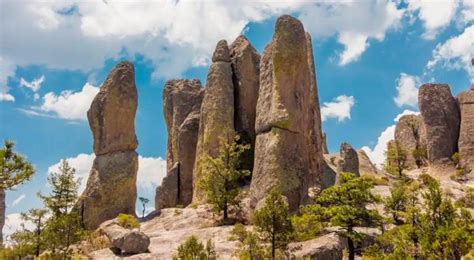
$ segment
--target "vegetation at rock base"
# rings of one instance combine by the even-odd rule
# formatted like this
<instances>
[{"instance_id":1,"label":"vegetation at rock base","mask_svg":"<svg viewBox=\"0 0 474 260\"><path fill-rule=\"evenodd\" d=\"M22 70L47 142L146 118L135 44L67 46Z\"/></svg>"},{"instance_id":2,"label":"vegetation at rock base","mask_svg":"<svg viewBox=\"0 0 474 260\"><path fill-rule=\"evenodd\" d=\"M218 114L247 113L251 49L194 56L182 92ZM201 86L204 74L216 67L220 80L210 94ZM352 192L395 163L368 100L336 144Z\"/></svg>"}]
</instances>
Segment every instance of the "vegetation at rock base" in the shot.
<instances>
[{"instance_id":1,"label":"vegetation at rock base","mask_svg":"<svg viewBox=\"0 0 474 260\"><path fill-rule=\"evenodd\" d=\"M386 158L384 166L384 170L389 173L395 176L402 177L404 169L407 169L407 156L406 151L402 149L401 145L395 140L392 140L387 143L387 149L385 153L385 158Z\"/></svg>"},{"instance_id":2,"label":"vegetation at rock base","mask_svg":"<svg viewBox=\"0 0 474 260\"><path fill-rule=\"evenodd\" d=\"M35 172L35 170L31 163L29 163L25 157L17 153L13 150L14 146L14 141L4 140L4 147L0 151L0 190L8 190L12 189L25 182L31 180L31 179ZM0 231L0 245L2 244L3 238ZM5 212L2 212L3 216L0 217L5 220ZM5 200L0 202L1 203L5 204ZM0 229L4 227L2 226Z\"/></svg>"},{"instance_id":3,"label":"vegetation at rock base","mask_svg":"<svg viewBox=\"0 0 474 260\"><path fill-rule=\"evenodd\" d=\"M203 176L198 184L205 190L208 202L211 204L216 212L223 212L224 221L228 219L228 211L231 206L239 206L240 201L239 196L241 189L239 182L243 177L250 175L250 171L241 168L241 158L244 152L250 148L250 146L238 144L239 137L235 136L234 141L229 143L221 137L220 142L219 154L215 158L207 155L202 162Z\"/></svg>"},{"instance_id":4,"label":"vegetation at rock base","mask_svg":"<svg viewBox=\"0 0 474 260\"><path fill-rule=\"evenodd\" d=\"M325 226L333 226L339 228L338 233L347 239L350 260L355 259L355 242L359 242L364 238L364 234L358 232L355 228L361 226L378 226L382 218L375 209L368 209L367 206L379 202L380 198L370 193L370 189L374 186L372 182L362 177L358 177L351 173L340 173L339 185L333 186L322 191L315 201L314 205L303 206L301 211L316 219L320 219Z\"/></svg>"},{"instance_id":5,"label":"vegetation at rock base","mask_svg":"<svg viewBox=\"0 0 474 260\"><path fill-rule=\"evenodd\" d=\"M195 235L191 236L177 248L177 253L172 258L178 260L213 260L217 259L217 257L214 244L211 239L207 240L206 246L201 242L194 236Z\"/></svg>"},{"instance_id":6,"label":"vegetation at rock base","mask_svg":"<svg viewBox=\"0 0 474 260\"><path fill-rule=\"evenodd\" d=\"M75 177L75 169L69 166L68 162L64 160L59 168L59 172L52 173L48 178L48 182L51 188L50 193L46 195L38 194L45 207L44 209L34 209L22 214L22 219L33 224L33 229L28 229L23 224L23 229L11 234L9 247L2 250L1 254L5 254L18 256L35 255L41 255L51 258L68 258L73 254L71 246L82 239L85 234L79 214L72 209L79 198L77 192L79 185L79 181Z\"/></svg>"},{"instance_id":7,"label":"vegetation at rock base","mask_svg":"<svg viewBox=\"0 0 474 260\"><path fill-rule=\"evenodd\" d=\"M291 221L294 228L295 234L295 241L303 241L313 239L319 236L323 227L322 220L319 212L313 212L313 207L300 207L300 215L295 215L291 217Z\"/></svg>"},{"instance_id":8,"label":"vegetation at rock base","mask_svg":"<svg viewBox=\"0 0 474 260\"><path fill-rule=\"evenodd\" d=\"M271 256L274 260L276 255L276 250L286 251L288 244L293 240L293 228L290 217L288 205L278 188L273 188L265 199L264 205L254 213L252 221L261 240L271 245Z\"/></svg>"},{"instance_id":9,"label":"vegetation at rock base","mask_svg":"<svg viewBox=\"0 0 474 260\"><path fill-rule=\"evenodd\" d=\"M400 205L398 213L400 221L394 223L396 225L377 238L376 243L364 251L364 255L370 258L381 259L423 259L427 258L440 259L459 259L473 248L474 242L474 221L472 216L465 208L455 205L450 198L444 196L441 189L439 182L429 175L424 174L420 177L420 181L413 181L409 183L402 184L405 188L406 195L403 200L395 199L400 197L397 190L392 190L391 200L398 201Z\"/></svg>"},{"instance_id":10,"label":"vegetation at rock base","mask_svg":"<svg viewBox=\"0 0 474 260\"><path fill-rule=\"evenodd\" d=\"M415 160L415 162L418 168L422 168L421 167L426 165L427 163L427 151L426 147L418 147L412 151L412 154Z\"/></svg>"},{"instance_id":11,"label":"vegetation at rock base","mask_svg":"<svg viewBox=\"0 0 474 260\"><path fill-rule=\"evenodd\" d=\"M117 217L118 224L124 228L129 229L139 228L140 226L140 224L137 218L134 216L128 214L120 213Z\"/></svg>"}]
</instances>

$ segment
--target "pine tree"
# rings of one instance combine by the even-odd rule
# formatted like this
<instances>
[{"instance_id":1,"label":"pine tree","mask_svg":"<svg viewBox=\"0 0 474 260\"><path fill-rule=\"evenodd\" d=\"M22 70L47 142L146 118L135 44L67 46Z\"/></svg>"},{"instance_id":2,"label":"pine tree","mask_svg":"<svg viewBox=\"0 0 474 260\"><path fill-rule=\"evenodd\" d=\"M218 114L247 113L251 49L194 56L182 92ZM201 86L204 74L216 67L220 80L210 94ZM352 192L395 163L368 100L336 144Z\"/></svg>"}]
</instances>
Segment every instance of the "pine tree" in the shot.
<instances>
[{"instance_id":1,"label":"pine tree","mask_svg":"<svg viewBox=\"0 0 474 260\"><path fill-rule=\"evenodd\" d=\"M43 233L45 226L47 210L45 209L31 209L26 213L22 213L21 216L22 220L24 221L33 223L35 227L33 231L25 231L29 233L31 242L34 249L34 254L38 257L44 248L45 244Z\"/></svg>"},{"instance_id":2,"label":"pine tree","mask_svg":"<svg viewBox=\"0 0 474 260\"><path fill-rule=\"evenodd\" d=\"M234 141L229 143L221 137L220 142L219 154L216 157L206 156L202 164L204 176L203 177L198 184L205 190L208 202L213 205L215 212L223 212L223 217L224 221L228 219L229 206L238 206L240 202L239 197L241 190L239 182L243 177L250 175L250 171L241 169L241 159L244 152L250 148L249 145L244 145L238 144L239 137L235 136Z\"/></svg>"},{"instance_id":3,"label":"pine tree","mask_svg":"<svg viewBox=\"0 0 474 260\"><path fill-rule=\"evenodd\" d=\"M319 197L315 200L315 204L306 206L308 211L315 215L320 219L332 226L340 227L339 233L343 236L347 238L349 254L349 260L355 259L355 247L354 243L359 241L363 238L363 234L354 229L355 227L364 225L371 226L379 226L381 217L375 209L369 209L366 207L370 204L377 203L381 200L370 192L374 185L371 181L362 177L357 177L351 173L340 173L340 184L333 186L322 191Z\"/></svg>"},{"instance_id":4,"label":"pine tree","mask_svg":"<svg viewBox=\"0 0 474 260\"><path fill-rule=\"evenodd\" d=\"M14 142L8 140L4 142L4 147L0 151L0 191L3 192L12 189L25 182L30 180L34 174L35 170L31 163L28 162L25 157L13 151L14 146ZM0 209L4 209L0 213L1 214L0 218L5 219L5 197L0 202ZM3 241L2 232L3 226L0 226L0 246Z\"/></svg>"},{"instance_id":5,"label":"pine tree","mask_svg":"<svg viewBox=\"0 0 474 260\"><path fill-rule=\"evenodd\" d=\"M275 259L275 254L277 249L286 250L288 244L291 240L293 236L293 227L290 218L289 209L287 204L279 189L274 188L266 197L264 206L253 214L253 222L258 233L262 240L271 244L271 253L272 259Z\"/></svg>"},{"instance_id":6,"label":"pine tree","mask_svg":"<svg viewBox=\"0 0 474 260\"><path fill-rule=\"evenodd\" d=\"M401 216L402 212L406 211L407 202L408 204L407 184L405 180L398 180L390 189L391 195L384 200L384 208L386 213L391 215L394 223L397 225L400 225L404 223L404 221Z\"/></svg>"},{"instance_id":7,"label":"pine tree","mask_svg":"<svg viewBox=\"0 0 474 260\"><path fill-rule=\"evenodd\" d=\"M145 216L146 209L146 205L149 201L149 199L143 197L139 197L139 199L142 204L143 209L142 214L142 218L146 217Z\"/></svg>"},{"instance_id":8,"label":"pine tree","mask_svg":"<svg viewBox=\"0 0 474 260\"><path fill-rule=\"evenodd\" d=\"M402 148L398 142L394 140L392 140L387 143L387 149L385 153L386 159L384 166L385 171L395 176L403 177L403 171L408 167L406 166L407 160L407 156L406 151L402 149Z\"/></svg>"}]
</instances>

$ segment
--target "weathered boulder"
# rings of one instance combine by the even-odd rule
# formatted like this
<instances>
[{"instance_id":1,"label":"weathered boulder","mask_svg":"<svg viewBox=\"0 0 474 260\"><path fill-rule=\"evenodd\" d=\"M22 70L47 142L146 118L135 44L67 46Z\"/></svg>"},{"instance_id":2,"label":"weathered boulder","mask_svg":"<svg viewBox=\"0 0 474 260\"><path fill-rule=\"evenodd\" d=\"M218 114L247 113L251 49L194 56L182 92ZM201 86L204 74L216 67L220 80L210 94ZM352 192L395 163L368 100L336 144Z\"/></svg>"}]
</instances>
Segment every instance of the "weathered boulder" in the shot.
<instances>
[{"instance_id":1,"label":"weathered boulder","mask_svg":"<svg viewBox=\"0 0 474 260\"><path fill-rule=\"evenodd\" d=\"M287 197L290 209L295 210L308 196L308 189L317 184L320 173L322 154L322 135L319 131L316 115L317 108L316 91L316 83L310 62L308 40L301 22L290 16L286 15L278 18L272 42L265 49L260 62L260 83L259 96L257 104L255 159L250 191L254 205L264 198L273 187L278 186L282 189L283 194Z\"/></svg>"},{"instance_id":2,"label":"weathered boulder","mask_svg":"<svg viewBox=\"0 0 474 260\"><path fill-rule=\"evenodd\" d=\"M85 225L88 229L95 229L103 222L116 217L120 213L135 215L135 206L137 195L136 180L138 168L138 154L134 151L120 152L104 155L97 156L94 161L83 196L84 198L81 204L81 213L83 217Z\"/></svg>"},{"instance_id":3,"label":"weathered boulder","mask_svg":"<svg viewBox=\"0 0 474 260\"><path fill-rule=\"evenodd\" d=\"M93 101L87 114L94 141L94 151L96 155L106 154L111 152L136 150L138 143L135 133L135 116L137 108L137 90L135 85L134 68L130 62L121 62L111 71Z\"/></svg>"},{"instance_id":4,"label":"weathered boulder","mask_svg":"<svg viewBox=\"0 0 474 260\"><path fill-rule=\"evenodd\" d=\"M289 245L291 251L296 259L330 259L332 260L343 259L343 251L347 248L346 243L337 233L330 233L320 237L302 242L294 243Z\"/></svg>"},{"instance_id":5,"label":"weathered boulder","mask_svg":"<svg viewBox=\"0 0 474 260\"><path fill-rule=\"evenodd\" d=\"M338 165L338 173L343 172L347 172L352 173L358 176L360 176L359 169L359 160L357 151L349 144L347 143L342 143L340 149L340 158Z\"/></svg>"},{"instance_id":6,"label":"weathered boulder","mask_svg":"<svg viewBox=\"0 0 474 260\"><path fill-rule=\"evenodd\" d=\"M196 154L196 158L193 176L193 202L198 203L205 202L205 193L198 185L199 181L202 176L201 167L202 169L202 161L206 155L213 156L217 156L221 138L227 141L233 140L234 132L234 90L232 78L232 70L229 50L226 41L222 40L217 45L213 58L213 63L210 68L207 78L206 89L202 103L200 115L199 131Z\"/></svg>"},{"instance_id":7,"label":"weathered boulder","mask_svg":"<svg viewBox=\"0 0 474 260\"><path fill-rule=\"evenodd\" d=\"M426 128L427 152L429 163L442 163L448 161L451 157L458 149L458 142L460 123L460 114L458 105L451 93L450 87L446 84L425 84L420 87L418 97L420 110Z\"/></svg>"},{"instance_id":8,"label":"weathered boulder","mask_svg":"<svg viewBox=\"0 0 474 260\"><path fill-rule=\"evenodd\" d=\"M192 191L193 169L195 161L195 156L199 127L199 115L204 91L199 80L171 80L166 82L163 94L163 107L168 133L167 156L167 175L158 189L155 199L155 206L157 209L165 207L173 207L179 204L185 206L192 202Z\"/></svg>"},{"instance_id":9,"label":"weathered boulder","mask_svg":"<svg viewBox=\"0 0 474 260\"><path fill-rule=\"evenodd\" d=\"M329 152L327 144L327 137L326 133L323 133L323 147L322 145L323 150L323 154L329 154Z\"/></svg>"},{"instance_id":10,"label":"weathered boulder","mask_svg":"<svg viewBox=\"0 0 474 260\"><path fill-rule=\"evenodd\" d=\"M256 107L258 97L259 85L259 70L260 56L245 36L241 35L230 45L230 55L233 74L234 96L234 107L235 111L234 116L234 122L236 133L240 136L242 144L250 144L250 149L243 154L242 164L242 168L247 169L251 171L253 167L253 162L255 142L255 129Z\"/></svg>"},{"instance_id":11,"label":"weathered boulder","mask_svg":"<svg viewBox=\"0 0 474 260\"><path fill-rule=\"evenodd\" d=\"M407 156L406 166L412 169L419 167L425 164L423 156L419 156L421 151L426 151L426 132L422 117L419 115L406 115L401 117L396 125L395 132L395 139L402 149L406 152ZM415 159L414 154L415 150L418 154Z\"/></svg>"},{"instance_id":12,"label":"weathered boulder","mask_svg":"<svg viewBox=\"0 0 474 260\"><path fill-rule=\"evenodd\" d=\"M132 254L136 254L143 253L147 252L150 244L150 238L142 232L136 230L132 230L124 228L118 224L115 220L105 222L105 223L100 226L101 231L106 234L106 235L110 241L113 248L120 251L121 253Z\"/></svg>"},{"instance_id":13,"label":"weathered boulder","mask_svg":"<svg viewBox=\"0 0 474 260\"><path fill-rule=\"evenodd\" d=\"M137 93L135 82L133 65L128 62L121 62L111 71L96 97L94 99L88 112L89 123L94 137L94 151L97 155L94 161L83 196L84 198L76 208L82 215L86 228L95 229L104 221L114 218L120 213L125 213L135 215L135 204L137 195L136 182L138 167L138 156L135 150L138 144L135 133L134 124L137 107Z\"/></svg>"},{"instance_id":14,"label":"weathered boulder","mask_svg":"<svg viewBox=\"0 0 474 260\"><path fill-rule=\"evenodd\" d=\"M470 90L463 92L458 95L458 100L460 108L461 118L460 131L458 144L459 148L459 152L462 166L470 170L474 169L474 109L474 84Z\"/></svg>"}]
</instances>

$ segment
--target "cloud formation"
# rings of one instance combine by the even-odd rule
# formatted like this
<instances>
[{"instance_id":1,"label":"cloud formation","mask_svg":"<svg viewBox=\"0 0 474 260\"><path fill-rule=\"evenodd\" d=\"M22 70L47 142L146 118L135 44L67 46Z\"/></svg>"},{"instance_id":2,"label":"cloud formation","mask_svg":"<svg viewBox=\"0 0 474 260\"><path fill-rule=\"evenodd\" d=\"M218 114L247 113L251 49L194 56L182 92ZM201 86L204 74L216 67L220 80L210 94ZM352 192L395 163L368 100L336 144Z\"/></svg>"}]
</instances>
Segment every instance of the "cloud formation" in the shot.
<instances>
[{"instance_id":1,"label":"cloud formation","mask_svg":"<svg viewBox=\"0 0 474 260\"><path fill-rule=\"evenodd\" d=\"M355 103L354 97L352 96L341 95L341 96L336 97L333 101L329 102L324 102L321 108L322 121L326 121L327 119L334 118L341 122L351 118L351 110Z\"/></svg>"},{"instance_id":2,"label":"cloud formation","mask_svg":"<svg viewBox=\"0 0 474 260\"><path fill-rule=\"evenodd\" d=\"M43 75L38 78L33 79L32 81L28 81L23 78L20 79L20 87L24 87L29 89L33 91L33 92L37 92L41 87L41 86L45 79L45 76Z\"/></svg>"},{"instance_id":3,"label":"cloud formation","mask_svg":"<svg viewBox=\"0 0 474 260\"><path fill-rule=\"evenodd\" d=\"M421 81L419 77L406 74L407 73L401 73L399 78L397 80L397 95L394 99L396 105L400 107L405 106L410 106L416 108L418 104L418 89L421 84Z\"/></svg>"}]
</instances>

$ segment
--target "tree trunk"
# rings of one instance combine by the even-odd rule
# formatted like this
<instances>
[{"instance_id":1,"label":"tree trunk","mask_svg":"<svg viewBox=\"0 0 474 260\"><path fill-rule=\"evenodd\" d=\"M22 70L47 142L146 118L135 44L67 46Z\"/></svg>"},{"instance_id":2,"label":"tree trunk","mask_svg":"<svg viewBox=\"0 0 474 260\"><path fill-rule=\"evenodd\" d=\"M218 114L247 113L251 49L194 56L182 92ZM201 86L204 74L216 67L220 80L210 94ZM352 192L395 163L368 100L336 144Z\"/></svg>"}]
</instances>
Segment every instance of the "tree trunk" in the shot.
<instances>
[{"instance_id":1,"label":"tree trunk","mask_svg":"<svg viewBox=\"0 0 474 260\"><path fill-rule=\"evenodd\" d=\"M224 218L224 220L225 222L228 218L228 207L226 203L225 206L223 208Z\"/></svg>"},{"instance_id":2,"label":"tree trunk","mask_svg":"<svg viewBox=\"0 0 474 260\"><path fill-rule=\"evenodd\" d=\"M272 237L272 260L275 260L275 235L273 232Z\"/></svg>"},{"instance_id":3,"label":"tree trunk","mask_svg":"<svg viewBox=\"0 0 474 260\"><path fill-rule=\"evenodd\" d=\"M0 189L0 246L3 246L3 232L2 232L5 222L5 214L6 206L5 202L6 194L4 189Z\"/></svg>"},{"instance_id":4,"label":"tree trunk","mask_svg":"<svg viewBox=\"0 0 474 260\"><path fill-rule=\"evenodd\" d=\"M348 241L348 245L349 255L348 259L350 260L354 260L355 258L355 251L354 244L352 239L348 237L347 239Z\"/></svg>"}]
</instances>

